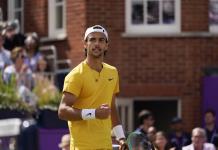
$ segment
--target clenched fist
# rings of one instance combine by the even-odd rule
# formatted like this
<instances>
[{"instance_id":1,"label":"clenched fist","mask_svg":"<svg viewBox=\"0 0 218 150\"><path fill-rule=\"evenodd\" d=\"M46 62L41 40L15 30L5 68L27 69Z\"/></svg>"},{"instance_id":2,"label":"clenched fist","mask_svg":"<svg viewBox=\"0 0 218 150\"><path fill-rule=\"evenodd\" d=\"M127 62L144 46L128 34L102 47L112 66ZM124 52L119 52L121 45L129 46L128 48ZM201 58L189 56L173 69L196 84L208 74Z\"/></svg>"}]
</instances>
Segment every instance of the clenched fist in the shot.
<instances>
[{"instance_id":1,"label":"clenched fist","mask_svg":"<svg viewBox=\"0 0 218 150\"><path fill-rule=\"evenodd\" d=\"M119 150L129 150L128 145L125 141L126 140L122 139L118 141L120 142L119 143L120 145Z\"/></svg>"},{"instance_id":2,"label":"clenched fist","mask_svg":"<svg viewBox=\"0 0 218 150\"><path fill-rule=\"evenodd\" d=\"M108 104L102 104L101 106L96 109L95 114L96 118L99 119L106 119L110 116L111 112L111 109Z\"/></svg>"}]
</instances>

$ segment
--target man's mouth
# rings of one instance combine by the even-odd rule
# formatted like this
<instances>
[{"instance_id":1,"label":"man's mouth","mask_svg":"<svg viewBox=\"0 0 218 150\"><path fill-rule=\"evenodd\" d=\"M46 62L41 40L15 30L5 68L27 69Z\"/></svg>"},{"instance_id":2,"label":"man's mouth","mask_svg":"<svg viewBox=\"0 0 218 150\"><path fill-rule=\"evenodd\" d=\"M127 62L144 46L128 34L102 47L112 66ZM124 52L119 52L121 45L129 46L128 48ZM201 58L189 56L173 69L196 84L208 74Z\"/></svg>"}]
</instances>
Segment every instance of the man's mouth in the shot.
<instances>
[{"instance_id":1,"label":"man's mouth","mask_svg":"<svg viewBox=\"0 0 218 150\"><path fill-rule=\"evenodd\" d=\"M103 51L99 48L94 48L93 51L98 51L100 52Z\"/></svg>"}]
</instances>

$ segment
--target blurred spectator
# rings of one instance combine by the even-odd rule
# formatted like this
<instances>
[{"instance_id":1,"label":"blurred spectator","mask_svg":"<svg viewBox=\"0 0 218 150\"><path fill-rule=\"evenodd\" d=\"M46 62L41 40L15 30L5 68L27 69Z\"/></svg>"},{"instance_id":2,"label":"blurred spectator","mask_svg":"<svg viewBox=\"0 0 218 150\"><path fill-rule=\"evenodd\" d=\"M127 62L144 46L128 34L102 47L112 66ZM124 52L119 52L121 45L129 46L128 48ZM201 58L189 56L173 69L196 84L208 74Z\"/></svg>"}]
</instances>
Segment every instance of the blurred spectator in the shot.
<instances>
[{"instance_id":1,"label":"blurred spectator","mask_svg":"<svg viewBox=\"0 0 218 150\"><path fill-rule=\"evenodd\" d=\"M24 45L25 37L26 36L18 32L19 28L19 24L16 19L15 21L9 21L7 24L4 34L5 38L4 47L9 50L10 50L10 51L16 47L23 47Z\"/></svg>"},{"instance_id":2,"label":"blurred spectator","mask_svg":"<svg viewBox=\"0 0 218 150\"><path fill-rule=\"evenodd\" d=\"M0 71L4 71L2 70L7 66L12 64L11 60L10 59L10 51L6 50L3 46L4 40L4 38L0 32Z\"/></svg>"},{"instance_id":3,"label":"blurred spectator","mask_svg":"<svg viewBox=\"0 0 218 150\"><path fill-rule=\"evenodd\" d=\"M138 117L140 125L137 129L128 136L128 145L130 149L141 150L147 150L154 149L153 145L152 145L151 141L149 141L148 135L148 131L149 127L151 127L154 123L153 115L150 111L146 110L142 110L139 114Z\"/></svg>"},{"instance_id":4,"label":"blurred spectator","mask_svg":"<svg viewBox=\"0 0 218 150\"><path fill-rule=\"evenodd\" d=\"M32 96L31 91L34 85L32 74L31 70L24 64L24 60L25 56L24 53L24 49L21 47L17 47L13 49L11 55L11 60L12 60L14 64L10 65L11 66L6 67L3 73L3 78L6 83L8 83L11 81L12 77L15 77L17 85L19 95L20 95L22 99L32 105L34 105L35 101L35 99L33 95Z\"/></svg>"},{"instance_id":5,"label":"blurred spectator","mask_svg":"<svg viewBox=\"0 0 218 150\"><path fill-rule=\"evenodd\" d=\"M145 134L147 137L147 132L148 128L152 126L154 124L154 120L153 115L149 110L142 110L138 115L138 119L140 124L138 128L135 130L141 132Z\"/></svg>"},{"instance_id":6,"label":"blurred spectator","mask_svg":"<svg viewBox=\"0 0 218 150\"><path fill-rule=\"evenodd\" d=\"M153 145L148 139L148 138L144 136L144 135L139 132L135 131L135 132L130 133L127 140L128 146L130 150L153 150L155 149Z\"/></svg>"},{"instance_id":7,"label":"blurred spectator","mask_svg":"<svg viewBox=\"0 0 218 150\"><path fill-rule=\"evenodd\" d=\"M37 65L40 59L44 59L40 52L39 51L39 39L36 33L31 33L33 34L28 35L25 41L25 45L27 54L27 57L25 59L25 64L27 64L32 71L36 73Z\"/></svg>"},{"instance_id":8,"label":"blurred spectator","mask_svg":"<svg viewBox=\"0 0 218 150\"><path fill-rule=\"evenodd\" d=\"M48 69L48 65L46 59L42 58L39 58L36 68L36 72L41 73L43 73L47 71Z\"/></svg>"},{"instance_id":9,"label":"blurred spectator","mask_svg":"<svg viewBox=\"0 0 218 150\"><path fill-rule=\"evenodd\" d=\"M48 74L48 64L46 60L47 59L45 59L41 57L38 61L36 65L36 72L35 72L33 77L35 82L34 82L36 86L36 88L39 87L43 87L42 89L40 88L40 90L44 90L42 91L47 92L47 90L53 90L53 92L51 93L56 94L54 93L58 91L58 90L54 83L54 79L52 78L51 74ZM45 87L42 86L46 86L46 89Z\"/></svg>"},{"instance_id":10,"label":"blurred spectator","mask_svg":"<svg viewBox=\"0 0 218 150\"><path fill-rule=\"evenodd\" d=\"M181 118L176 117L171 120L171 128L172 132L169 135L169 141L172 147L175 147L176 150L181 150L183 146L189 145L191 143L191 139L190 134L189 134L185 132L184 133L183 126L184 126L183 122Z\"/></svg>"},{"instance_id":11,"label":"blurred spectator","mask_svg":"<svg viewBox=\"0 0 218 150\"><path fill-rule=\"evenodd\" d=\"M218 130L215 123L216 123L216 114L214 110L210 109L208 109L205 113L204 117L205 123L205 127L207 138L207 142L209 143L213 143L217 148L218 146Z\"/></svg>"},{"instance_id":12,"label":"blurred spectator","mask_svg":"<svg viewBox=\"0 0 218 150\"><path fill-rule=\"evenodd\" d=\"M147 134L148 138L151 143L154 143L155 139L156 133L157 132L155 127L153 126L152 126L148 128Z\"/></svg>"},{"instance_id":13,"label":"blurred spectator","mask_svg":"<svg viewBox=\"0 0 218 150\"><path fill-rule=\"evenodd\" d=\"M155 150L170 150L170 147L168 143L168 139L166 134L162 131L160 131L156 133L155 139L154 144L155 142Z\"/></svg>"},{"instance_id":14,"label":"blurred spectator","mask_svg":"<svg viewBox=\"0 0 218 150\"><path fill-rule=\"evenodd\" d=\"M47 63L46 60L42 59L39 59L37 66L37 69L35 73L33 73L34 82L35 88L34 86L33 92L38 98L38 102L40 105L43 100L46 96L46 101L48 101L52 99L54 99L54 97L56 97L59 92L58 88L56 87L54 83L54 79L48 75L45 71L47 67Z\"/></svg>"},{"instance_id":15,"label":"blurred spectator","mask_svg":"<svg viewBox=\"0 0 218 150\"><path fill-rule=\"evenodd\" d=\"M70 135L68 134L66 134L62 136L61 143L58 145L61 150L70 150Z\"/></svg>"},{"instance_id":16,"label":"blurred spectator","mask_svg":"<svg viewBox=\"0 0 218 150\"><path fill-rule=\"evenodd\" d=\"M200 128L194 128L192 131L192 144L189 145L182 148L182 150L216 150L213 144L209 143L206 143L206 133L204 129Z\"/></svg>"}]
</instances>

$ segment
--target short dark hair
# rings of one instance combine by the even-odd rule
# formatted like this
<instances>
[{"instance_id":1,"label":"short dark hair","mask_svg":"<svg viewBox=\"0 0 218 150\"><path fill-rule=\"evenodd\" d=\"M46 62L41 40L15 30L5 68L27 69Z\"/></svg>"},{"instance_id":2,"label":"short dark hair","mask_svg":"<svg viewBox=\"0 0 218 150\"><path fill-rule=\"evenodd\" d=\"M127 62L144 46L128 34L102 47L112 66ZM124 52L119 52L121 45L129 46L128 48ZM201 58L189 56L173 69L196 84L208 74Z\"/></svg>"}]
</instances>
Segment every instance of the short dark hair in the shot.
<instances>
[{"instance_id":1,"label":"short dark hair","mask_svg":"<svg viewBox=\"0 0 218 150\"><path fill-rule=\"evenodd\" d=\"M209 108L211 109L207 109L205 112L205 114L210 113L215 117L216 115L216 113L213 109Z\"/></svg>"},{"instance_id":2,"label":"short dark hair","mask_svg":"<svg viewBox=\"0 0 218 150\"><path fill-rule=\"evenodd\" d=\"M145 110L145 109L141 111L140 112L138 115L139 123L142 124L143 124L144 120L148 119L149 117L153 117L153 115L149 110Z\"/></svg>"}]
</instances>

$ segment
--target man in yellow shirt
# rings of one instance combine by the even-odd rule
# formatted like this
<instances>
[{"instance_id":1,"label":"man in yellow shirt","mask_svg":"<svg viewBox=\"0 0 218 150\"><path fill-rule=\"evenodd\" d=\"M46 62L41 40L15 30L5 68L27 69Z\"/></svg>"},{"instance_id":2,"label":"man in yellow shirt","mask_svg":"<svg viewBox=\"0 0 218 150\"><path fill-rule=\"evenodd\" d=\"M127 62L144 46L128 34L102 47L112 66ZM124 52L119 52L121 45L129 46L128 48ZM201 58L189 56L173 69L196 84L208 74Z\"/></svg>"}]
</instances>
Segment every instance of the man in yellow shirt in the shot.
<instances>
[{"instance_id":1,"label":"man in yellow shirt","mask_svg":"<svg viewBox=\"0 0 218 150\"><path fill-rule=\"evenodd\" d=\"M125 142L125 137L123 129L119 121L115 104L115 94L119 92L119 80L118 73L116 68L107 64L102 61L108 49L108 33L103 27L99 25L94 26L90 27L86 30L84 38L84 44L86 59L77 66L65 77L62 100L61 101L58 112L59 118L68 121L70 131L71 139L70 150L112 150L111 132L111 128L112 129L120 144L120 149L124 150L128 149L128 148Z\"/></svg>"}]
</instances>

